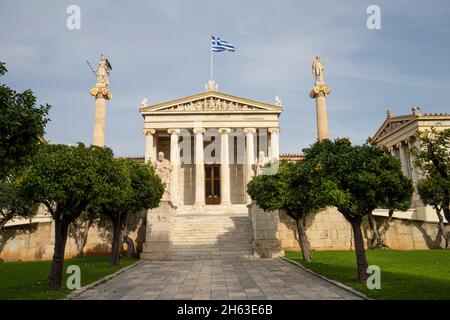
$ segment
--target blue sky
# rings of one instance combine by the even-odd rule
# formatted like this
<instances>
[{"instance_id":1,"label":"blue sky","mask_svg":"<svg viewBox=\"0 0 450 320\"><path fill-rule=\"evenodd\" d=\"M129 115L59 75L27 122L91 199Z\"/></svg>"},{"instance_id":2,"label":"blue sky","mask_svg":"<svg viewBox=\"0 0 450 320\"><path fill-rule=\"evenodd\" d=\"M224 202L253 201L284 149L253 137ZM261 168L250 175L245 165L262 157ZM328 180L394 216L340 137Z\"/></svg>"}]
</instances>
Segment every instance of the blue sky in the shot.
<instances>
[{"instance_id":1,"label":"blue sky","mask_svg":"<svg viewBox=\"0 0 450 320\"><path fill-rule=\"evenodd\" d=\"M202 92L210 71L210 35L218 35L236 46L236 53L217 53L214 60L214 72L220 91L266 102L273 102L276 95L282 98L284 111L280 119L281 125L280 148L282 153L294 153L311 144L316 138L314 101L308 96L312 86L311 61L319 53L326 65L325 80L333 88L328 98L329 131L331 137L349 137L358 144L373 134L385 118L386 108L391 106L395 115L410 113L412 106L420 106L425 113L450 112L450 7L447 1L416 1L412 0L368 1L360 0L324 1L210 1L201 0L168 1L10 1L0 0L0 60L7 63L8 75L2 80L17 90L32 89L42 104L46 102L52 105L46 137L55 143L91 142L94 116L94 101L88 90L96 82L85 61L96 65L102 51L109 59L113 67L110 78L110 87L114 98L108 103L106 141L118 156L135 156L144 154L143 120L138 111L140 101L146 96L151 104ZM367 6L375 4L381 7L381 30L369 30L366 26ZM77 4L81 10L81 30L66 29L67 6Z\"/></svg>"}]
</instances>

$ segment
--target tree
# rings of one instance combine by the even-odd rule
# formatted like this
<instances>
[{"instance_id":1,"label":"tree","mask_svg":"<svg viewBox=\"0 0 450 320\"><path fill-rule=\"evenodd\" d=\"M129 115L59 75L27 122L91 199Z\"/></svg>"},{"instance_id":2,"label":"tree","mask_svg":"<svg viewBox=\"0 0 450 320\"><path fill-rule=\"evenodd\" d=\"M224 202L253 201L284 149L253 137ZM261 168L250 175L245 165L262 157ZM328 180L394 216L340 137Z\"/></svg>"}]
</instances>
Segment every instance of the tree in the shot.
<instances>
[{"instance_id":1,"label":"tree","mask_svg":"<svg viewBox=\"0 0 450 320\"><path fill-rule=\"evenodd\" d=\"M15 174L11 174L0 182L0 234L3 229L7 223L15 218L30 218L36 213L38 205L31 199L22 196L21 193L20 187L17 183L18 175L16 172Z\"/></svg>"},{"instance_id":2,"label":"tree","mask_svg":"<svg viewBox=\"0 0 450 320\"><path fill-rule=\"evenodd\" d=\"M0 87L0 180L4 179L11 170L23 164L26 158L35 152L44 134L45 127L49 119L47 117L50 105L36 105L36 99L31 90L27 90L21 93L19 93L3 84ZM7 71L4 63L0 62L0 76L3 76Z\"/></svg>"},{"instance_id":3,"label":"tree","mask_svg":"<svg viewBox=\"0 0 450 320\"><path fill-rule=\"evenodd\" d=\"M450 129L439 131L432 127L431 129L416 133L419 145L412 149L412 154L415 156L414 165L421 170L424 176L428 179L432 179L435 183L441 187L442 191L442 210L447 221L450 222Z\"/></svg>"},{"instance_id":4,"label":"tree","mask_svg":"<svg viewBox=\"0 0 450 320\"><path fill-rule=\"evenodd\" d=\"M445 240L445 249L449 248L450 231L446 230L446 227L444 221L444 217L442 216L442 212L444 205L444 198L445 200L444 190L441 184L438 183L439 179L435 179L431 177L420 180L417 184L417 189L420 196L424 204L432 206L435 210L439 221L439 229L442 235Z\"/></svg>"},{"instance_id":5,"label":"tree","mask_svg":"<svg viewBox=\"0 0 450 320\"><path fill-rule=\"evenodd\" d=\"M99 210L111 220L113 227L112 246L112 250L110 262L110 266L118 266L120 257L120 244L122 229L126 223L128 215L135 214L142 210L147 210L158 206L164 192L164 186L159 178L156 174L152 166L148 165L142 165L132 160L126 159L114 159L115 165L120 168L126 173L127 184L127 192L123 195L112 194L106 199L100 203Z\"/></svg>"},{"instance_id":6,"label":"tree","mask_svg":"<svg viewBox=\"0 0 450 320\"><path fill-rule=\"evenodd\" d=\"M368 266L361 227L363 217L370 216L375 208L387 206L391 209L403 206L406 200L397 198L397 194L405 187L402 183L408 183L403 177L398 160L386 154L383 149L367 144L360 146L353 146L349 139L341 138L334 141L326 139L317 142L309 148L303 150L306 161L310 161L316 165L322 167L327 177L333 180L344 195L339 198L335 205L351 225L353 231L358 274L358 281L366 282L368 276L367 271Z\"/></svg>"},{"instance_id":7,"label":"tree","mask_svg":"<svg viewBox=\"0 0 450 320\"><path fill-rule=\"evenodd\" d=\"M58 290L61 286L65 248L69 225L76 219L89 207L100 201L105 201L111 194L122 193L127 186L126 181L127 177L113 165L113 154L110 149L93 146L87 148L81 143L74 147L63 145L41 145L31 163L25 167L19 183L24 193L23 196L44 204L55 222L55 241L53 258L49 281L49 290Z\"/></svg>"},{"instance_id":8,"label":"tree","mask_svg":"<svg viewBox=\"0 0 450 320\"><path fill-rule=\"evenodd\" d=\"M282 210L295 221L299 236L298 240L302 253L303 258L306 262L311 260L310 245L306 232L306 219L308 215L313 214L332 203L334 198L339 195L336 186L332 181L328 180L322 175L322 171L320 167L311 168L306 161L300 161L296 163L281 161L278 172L273 175L262 175L254 177L247 185L247 192L251 197L263 210L268 211Z\"/></svg>"}]
</instances>

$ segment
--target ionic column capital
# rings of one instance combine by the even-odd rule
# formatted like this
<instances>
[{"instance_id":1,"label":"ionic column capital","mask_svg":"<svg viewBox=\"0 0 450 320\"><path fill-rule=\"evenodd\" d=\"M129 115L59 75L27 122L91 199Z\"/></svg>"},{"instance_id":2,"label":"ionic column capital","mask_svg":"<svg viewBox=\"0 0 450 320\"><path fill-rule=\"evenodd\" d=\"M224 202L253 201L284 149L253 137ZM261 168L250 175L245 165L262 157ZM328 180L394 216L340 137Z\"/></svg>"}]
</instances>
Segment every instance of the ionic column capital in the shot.
<instances>
[{"instance_id":1,"label":"ionic column capital","mask_svg":"<svg viewBox=\"0 0 450 320\"><path fill-rule=\"evenodd\" d=\"M231 129L229 128L220 128L219 127L218 132L222 134L227 134L231 132Z\"/></svg>"},{"instance_id":2,"label":"ionic column capital","mask_svg":"<svg viewBox=\"0 0 450 320\"><path fill-rule=\"evenodd\" d=\"M268 132L271 133L278 133L280 132L280 128L275 128L276 127L272 128L268 128Z\"/></svg>"},{"instance_id":3,"label":"ionic column capital","mask_svg":"<svg viewBox=\"0 0 450 320\"><path fill-rule=\"evenodd\" d=\"M256 128L244 128L243 131L245 134L251 133L255 134L256 132Z\"/></svg>"},{"instance_id":4,"label":"ionic column capital","mask_svg":"<svg viewBox=\"0 0 450 320\"><path fill-rule=\"evenodd\" d=\"M181 130L176 128L171 128L166 131L170 134L180 134Z\"/></svg>"},{"instance_id":5,"label":"ionic column capital","mask_svg":"<svg viewBox=\"0 0 450 320\"><path fill-rule=\"evenodd\" d=\"M206 131L206 129L204 128L194 128L193 131L194 134L204 134Z\"/></svg>"},{"instance_id":6,"label":"ionic column capital","mask_svg":"<svg viewBox=\"0 0 450 320\"><path fill-rule=\"evenodd\" d=\"M144 135L148 135L148 134L152 135L156 133L156 130L154 129L148 128L144 128L143 131Z\"/></svg>"}]
</instances>

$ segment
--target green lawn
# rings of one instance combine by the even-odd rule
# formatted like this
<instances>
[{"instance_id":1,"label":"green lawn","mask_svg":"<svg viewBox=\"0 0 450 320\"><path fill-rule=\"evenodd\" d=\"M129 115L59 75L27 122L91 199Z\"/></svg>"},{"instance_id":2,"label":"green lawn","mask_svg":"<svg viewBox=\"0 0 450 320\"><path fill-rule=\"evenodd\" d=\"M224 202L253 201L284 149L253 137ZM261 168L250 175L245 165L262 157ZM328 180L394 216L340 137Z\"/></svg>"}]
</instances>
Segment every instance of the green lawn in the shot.
<instances>
[{"instance_id":1,"label":"green lawn","mask_svg":"<svg viewBox=\"0 0 450 320\"><path fill-rule=\"evenodd\" d=\"M66 288L59 290L61 291L51 293L47 292L47 287L51 261L41 261L37 262L14 262L0 263L0 299L57 299L62 298L71 291ZM108 267L109 257L90 257L88 258L69 259L65 261L64 268L64 272L63 287L65 287L67 275L65 271L69 265L79 265L81 272L81 282L82 286L86 285L118 270L137 261L130 259L121 259L121 266L116 268Z\"/></svg>"},{"instance_id":2,"label":"green lawn","mask_svg":"<svg viewBox=\"0 0 450 320\"><path fill-rule=\"evenodd\" d=\"M369 290L365 285L356 281L356 260L354 251L314 251L312 257L313 261L308 263L301 260L300 252L286 252L286 257L299 262L306 267L328 278L336 280L364 293L371 298L380 299L450 299L450 250L418 250L410 251L388 250L367 250L367 257L369 265L378 265L381 270L381 289Z\"/></svg>"}]
</instances>

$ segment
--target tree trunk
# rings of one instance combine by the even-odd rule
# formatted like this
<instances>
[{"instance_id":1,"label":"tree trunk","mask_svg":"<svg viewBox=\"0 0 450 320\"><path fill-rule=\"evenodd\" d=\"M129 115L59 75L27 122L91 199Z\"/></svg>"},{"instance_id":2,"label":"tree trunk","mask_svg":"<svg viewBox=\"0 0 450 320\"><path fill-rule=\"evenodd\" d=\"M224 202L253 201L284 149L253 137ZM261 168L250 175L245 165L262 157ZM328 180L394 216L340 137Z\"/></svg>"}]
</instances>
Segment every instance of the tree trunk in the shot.
<instances>
[{"instance_id":1,"label":"tree trunk","mask_svg":"<svg viewBox=\"0 0 450 320\"><path fill-rule=\"evenodd\" d=\"M373 215L369 214L368 218L370 227L373 233L373 236L371 240L370 247L371 248L389 248L385 243L384 238L385 240L385 235L389 228L390 224L393 218L393 214L394 212L393 210L389 210L388 217L383 223L381 227L379 228Z\"/></svg>"},{"instance_id":2,"label":"tree trunk","mask_svg":"<svg viewBox=\"0 0 450 320\"><path fill-rule=\"evenodd\" d=\"M304 217L302 216L296 220L297 227L299 236L299 243L302 253L304 262L305 261L311 261L310 246L310 244L306 233L304 221Z\"/></svg>"},{"instance_id":3,"label":"tree trunk","mask_svg":"<svg viewBox=\"0 0 450 320\"><path fill-rule=\"evenodd\" d=\"M441 209L436 207L435 206L435 210L438 217L439 223L439 228L442 235L445 241L445 248L443 249L447 249L449 248L449 244L450 232L447 232L445 224L443 220L443 217L441 213Z\"/></svg>"},{"instance_id":4,"label":"tree trunk","mask_svg":"<svg viewBox=\"0 0 450 320\"><path fill-rule=\"evenodd\" d=\"M63 269L64 261L65 248L67 239L68 229L69 224L65 222L59 218L55 220L55 241L53 258L50 275L49 282L49 291L55 291L61 289L62 277L62 273Z\"/></svg>"},{"instance_id":5,"label":"tree trunk","mask_svg":"<svg viewBox=\"0 0 450 320\"><path fill-rule=\"evenodd\" d=\"M0 232L1 232L6 224L7 223L14 217L15 212L11 211L5 214L1 214L2 218L0 218Z\"/></svg>"},{"instance_id":6,"label":"tree trunk","mask_svg":"<svg viewBox=\"0 0 450 320\"><path fill-rule=\"evenodd\" d=\"M367 271L368 265L366 257L366 253L364 245L363 237L361 229L361 217L357 216L353 217L349 220L351 224L353 230L354 236L355 250L357 263L358 279L360 282L365 283L368 277Z\"/></svg>"},{"instance_id":7,"label":"tree trunk","mask_svg":"<svg viewBox=\"0 0 450 320\"><path fill-rule=\"evenodd\" d=\"M112 267L118 266L119 265L120 253L120 249L121 227L121 222L120 215L112 215L111 218L113 225L113 226L112 249L110 261L109 265Z\"/></svg>"}]
</instances>

